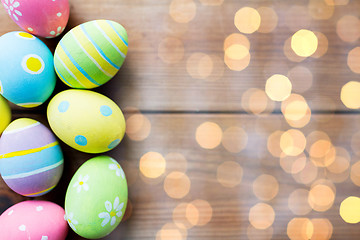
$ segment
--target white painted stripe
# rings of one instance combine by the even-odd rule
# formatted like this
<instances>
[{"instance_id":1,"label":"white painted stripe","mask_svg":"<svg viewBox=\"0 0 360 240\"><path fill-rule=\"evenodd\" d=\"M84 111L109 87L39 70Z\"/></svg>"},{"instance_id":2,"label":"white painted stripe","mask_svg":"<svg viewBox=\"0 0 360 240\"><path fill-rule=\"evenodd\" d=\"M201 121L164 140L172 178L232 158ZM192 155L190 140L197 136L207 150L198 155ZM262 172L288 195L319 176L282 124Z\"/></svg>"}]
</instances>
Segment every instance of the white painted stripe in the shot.
<instances>
[{"instance_id":1,"label":"white painted stripe","mask_svg":"<svg viewBox=\"0 0 360 240\"><path fill-rule=\"evenodd\" d=\"M73 37L77 43L78 45L82 50L90 59L104 74L110 77L113 77L113 75L112 75L103 69L93 57L89 54L88 53L82 46L77 39L73 32L72 31L70 32Z\"/></svg>"},{"instance_id":2,"label":"white painted stripe","mask_svg":"<svg viewBox=\"0 0 360 240\"><path fill-rule=\"evenodd\" d=\"M64 62L63 62L57 54L55 54L55 56L57 59L67 71L81 86L85 88L85 87L77 78L70 70L71 69L68 69ZM71 84L70 82L69 84Z\"/></svg>"},{"instance_id":3,"label":"white painted stripe","mask_svg":"<svg viewBox=\"0 0 360 240\"><path fill-rule=\"evenodd\" d=\"M11 134L15 133L31 128L39 125L40 123L41 122L37 122L35 123L22 128L11 130L5 130L3 133L3 135Z\"/></svg>"},{"instance_id":4,"label":"white painted stripe","mask_svg":"<svg viewBox=\"0 0 360 240\"><path fill-rule=\"evenodd\" d=\"M98 22L94 22L94 24L103 35L108 41L117 51L124 59L126 57L124 53L121 52L121 51L114 43L106 34L97 23Z\"/></svg>"},{"instance_id":5,"label":"white painted stripe","mask_svg":"<svg viewBox=\"0 0 360 240\"><path fill-rule=\"evenodd\" d=\"M64 160L63 159L58 162L52 165L38 169L29 172L17 174L5 176L2 176L3 179L13 179L22 178L37 174L50 170L51 170L63 164Z\"/></svg>"}]
</instances>

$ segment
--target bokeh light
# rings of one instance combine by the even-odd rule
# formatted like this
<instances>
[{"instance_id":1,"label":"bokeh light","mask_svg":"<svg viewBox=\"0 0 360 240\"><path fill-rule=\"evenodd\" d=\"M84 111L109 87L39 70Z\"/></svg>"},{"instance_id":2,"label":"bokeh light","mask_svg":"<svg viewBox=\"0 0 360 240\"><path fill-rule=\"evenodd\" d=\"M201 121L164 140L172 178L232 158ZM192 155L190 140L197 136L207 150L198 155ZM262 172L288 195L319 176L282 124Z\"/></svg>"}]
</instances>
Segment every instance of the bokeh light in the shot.
<instances>
[{"instance_id":1,"label":"bokeh light","mask_svg":"<svg viewBox=\"0 0 360 240\"><path fill-rule=\"evenodd\" d=\"M194 212L193 215L189 216L187 216L187 212L191 210L191 207L189 208L190 210L187 211L188 207L189 204L184 202L179 204L174 208L172 215L173 221L176 225L180 227L184 227L187 229L189 229L193 227L194 226L193 222L198 221L198 213ZM190 221L188 219L189 217Z\"/></svg>"},{"instance_id":2,"label":"bokeh light","mask_svg":"<svg viewBox=\"0 0 360 240\"><path fill-rule=\"evenodd\" d=\"M360 74L360 66L359 62L360 58L360 47L356 47L352 49L348 54L347 62L349 69L355 73Z\"/></svg>"},{"instance_id":3,"label":"bokeh light","mask_svg":"<svg viewBox=\"0 0 360 240\"><path fill-rule=\"evenodd\" d=\"M200 0L200 1L203 5L214 6L218 6L223 4L224 0Z\"/></svg>"},{"instance_id":4,"label":"bokeh light","mask_svg":"<svg viewBox=\"0 0 360 240\"><path fill-rule=\"evenodd\" d=\"M310 206L316 211L323 212L328 210L333 204L335 198L335 194L333 190L329 186L322 184L314 184L316 185L312 186L309 192L308 201Z\"/></svg>"},{"instance_id":5,"label":"bokeh light","mask_svg":"<svg viewBox=\"0 0 360 240\"><path fill-rule=\"evenodd\" d=\"M166 162L164 158L160 153L154 152L148 152L141 157L139 165L140 172L146 177L149 178L157 178L161 176L165 171L166 166Z\"/></svg>"},{"instance_id":6,"label":"bokeh light","mask_svg":"<svg viewBox=\"0 0 360 240\"><path fill-rule=\"evenodd\" d=\"M266 82L265 89L266 94L274 101L282 101L289 97L291 93L292 87L292 85L290 81L286 76L279 74L275 74L268 78Z\"/></svg>"},{"instance_id":7,"label":"bokeh light","mask_svg":"<svg viewBox=\"0 0 360 240\"><path fill-rule=\"evenodd\" d=\"M313 233L311 239L312 240L327 240L331 239L333 231L333 226L329 220L325 218L313 218L315 219L311 219L311 221L313 225Z\"/></svg>"},{"instance_id":8,"label":"bokeh light","mask_svg":"<svg viewBox=\"0 0 360 240\"><path fill-rule=\"evenodd\" d=\"M305 154L303 153L297 156L289 156L284 153L282 153L280 157L280 165L285 172L290 174L294 174L298 173L304 169L306 165L307 161L307 158Z\"/></svg>"},{"instance_id":9,"label":"bokeh light","mask_svg":"<svg viewBox=\"0 0 360 240\"><path fill-rule=\"evenodd\" d=\"M273 208L269 205L265 203L257 203L257 204L250 208L249 215L249 221L252 226L257 229L266 229L270 227L273 223L275 219L275 212Z\"/></svg>"},{"instance_id":10,"label":"bokeh light","mask_svg":"<svg viewBox=\"0 0 360 240\"><path fill-rule=\"evenodd\" d=\"M358 161L354 163L351 168L351 172L350 176L351 180L356 186L360 186L360 161Z\"/></svg>"},{"instance_id":11,"label":"bokeh light","mask_svg":"<svg viewBox=\"0 0 360 240\"><path fill-rule=\"evenodd\" d=\"M334 5L326 3L330 1L331 0L309 0L308 6L309 10L309 14L315 19L320 20L324 20L328 19L332 17L334 13Z\"/></svg>"},{"instance_id":12,"label":"bokeh light","mask_svg":"<svg viewBox=\"0 0 360 240\"><path fill-rule=\"evenodd\" d=\"M187 59L186 66L187 71L192 78L197 79L205 79L209 77L213 71L214 67L214 64L212 58L208 55L203 53L197 52L198 53L194 53Z\"/></svg>"},{"instance_id":13,"label":"bokeh light","mask_svg":"<svg viewBox=\"0 0 360 240\"><path fill-rule=\"evenodd\" d=\"M251 58L251 54L247 54L244 58L240 59L236 59L230 58L226 53L224 56L224 61L226 65L230 70L237 71L241 71L248 67L250 63Z\"/></svg>"},{"instance_id":14,"label":"bokeh light","mask_svg":"<svg viewBox=\"0 0 360 240\"><path fill-rule=\"evenodd\" d=\"M294 218L288 223L287 228L287 233L288 237L292 240L306 240L311 239L314 230L312 222L307 218Z\"/></svg>"},{"instance_id":15,"label":"bokeh light","mask_svg":"<svg viewBox=\"0 0 360 240\"><path fill-rule=\"evenodd\" d=\"M295 181L299 183L307 185L310 184L317 178L318 174L318 168L310 161L308 161L302 171L292 175Z\"/></svg>"},{"instance_id":16,"label":"bokeh light","mask_svg":"<svg viewBox=\"0 0 360 240\"><path fill-rule=\"evenodd\" d=\"M290 129L282 134L280 140L280 147L285 154L291 156L297 156L303 152L305 148L306 144L306 139L304 135L301 131L294 129Z\"/></svg>"},{"instance_id":17,"label":"bokeh light","mask_svg":"<svg viewBox=\"0 0 360 240\"><path fill-rule=\"evenodd\" d=\"M208 201L201 199L194 199L190 204L196 208L198 213L197 219L196 226L204 226L210 222L213 216L213 211L212 207ZM191 213L187 209L186 215L188 219L191 215Z\"/></svg>"},{"instance_id":18,"label":"bokeh light","mask_svg":"<svg viewBox=\"0 0 360 240\"><path fill-rule=\"evenodd\" d=\"M217 169L217 173L216 177L218 182L223 186L228 188L232 188L240 184L242 180L243 174L243 168L237 162L231 161L226 161L219 165Z\"/></svg>"},{"instance_id":19,"label":"bokeh light","mask_svg":"<svg viewBox=\"0 0 360 240\"><path fill-rule=\"evenodd\" d=\"M316 36L318 40L318 45L317 49L314 54L311 55L312 58L319 58L326 54L328 50L328 47L329 43L328 38L324 34L320 32L314 31L314 33Z\"/></svg>"},{"instance_id":20,"label":"bokeh light","mask_svg":"<svg viewBox=\"0 0 360 240\"><path fill-rule=\"evenodd\" d=\"M276 27L278 23L278 16L274 9L270 7L261 7L257 9L257 10L260 15L261 19L261 21L260 25L258 29L258 32L265 33L269 33L273 31Z\"/></svg>"},{"instance_id":21,"label":"bokeh light","mask_svg":"<svg viewBox=\"0 0 360 240\"><path fill-rule=\"evenodd\" d=\"M226 150L232 153L238 153L242 151L246 147L248 140L248 136L244 129L240 127L233 126L226 129L223 134L222 140L222 144Z\"/></svg>"},{"instance_id":22,"label":"bokeh light","mask_svg":"<svg viewBox=\"0 0 360 240\"><path fill-rule=\"evenodd\" d=\"M261 22L261 17L257 10L253 8L248 7L244 7L240 9L235 13L234 22L235 25L238 30L243 33L250 34L258 30L260 26Z\"/></svg>"},{"instance_id":23,"label":"bokeh light","mask_svg":"<svg viewBox=\"0 0 360 240\"><path fill-rule=\"evenodd\" d=\"M312 31L304 29L302 29L294 33L294 34L291 39L291 47L295 53L299 56L304 57L308 57L315 53L317 49L318 45L318 40L316 36Z\"/></svg>"},{"instance_id":24,"label":"bokeh light","mask_svg":"<svg viewBox=\"0 0 360 240\"><path fill-rule=\"evenodd\" d=\"M213 149L217 147L221 142L223 133L221 127L220 129L219 125L213 122L205 122L203 123L197 127L195 136L197 142L202 148L207 149Z\"/></svg>"},{"instance_id":25,"label":"bokeh light","mask_svg":"<svg viewBox=\"0 0 360 240\"><path fill-rule=\"evenodd\" d=\"M197 11L196 3L192 0L172 0L170 4L169 11L170 16L172 17L174 21L181 23L187 23L194 19L196 15L196 9Z\"/></svg>"},{"instance_id":26,"label":"bokeh light","mask_svg":"<svg viewBox=\"0 0 360 240\"><path fill-rule=\"evenodd\" d=\"M170 64L178 63L179 62L183 59L184 55L184 46L183 42L179 39L174 37L169 37L162 39L163 40L159 43L158 50L158 55L161 60L165 63Z\"/></svg>"},{"instance_id":27,"label":"bokeh light","mask_svg":"<svg viewBox=\"0 0 360 240\"><path fill-rule=\"evenodd\" d=\"M173 223L167 223L157 232L156 236L156 240L183 240L187 239L187 230L183 228L179 228L178 226Z\"/></svg>"},{"instance_id":28,"label":"bokeh light","mask_svg":"<svg viewBox=\"0 0 360 240\"><path fill-rule=\"evenodd\" d=\"M348 108L352 109L356 109L360 108L360 93L359 95L360 87L360 82L354 81L350 81L343 86L341 90L341 94L340 97L343 104ZM359 47L359 55L360 54L360 48ZM359 56L359 59L357 60L360 60L360 55Z\"/></svg>"},{"instance_id":29,"label":"bokeh light","mask_svg":"<svg viewBox=\"0 0 360 240\"><path fill-rule=\"evenodd\" d=\"M239 33L233 33L226 37L226 38L224 41L224 51L226 51L226 49L235 44L244 46L245 47L249 50L250 50L250 42L247 37L247 36L244 35Z\"/></svg>"},{"instance_id":30,"label":"bokeh light","mask_svg":"<svg viewBox=\"0 0 360 240\"><path fill-rule=\"evenodd\" d=\"M341 202L340 209L339 208L340 215L345 222L355 224L359 222L360 222L360 198L353 196L349 196L351 197L348 197Z\"/></svg>"},{"instance_id":31,"label":"bokeh light","mask_svg":"<svg viewBox=\"0 0 360 240\"><path fill-rule=\"evenodd\" d=\"M180 199L184 197L189 193L191 185L191 182L189 178L185 173L176 171L173 171L167 175L164 181L164 190L169 197L176 199Z\"/></svg>"},{"instance_id":32,"label":"bokeh light","mask_svg":"<svg viewBox=\"0 0 360 240\"><path fill-rule=\"evenodd\" d=\"M279 189L279 184L277 180L274 176L266 174L263 174L258 177L257 177L253 183L253 191L256 197L261 200L265 201L269 201L274 198L275 198L278 193Z\"/></svg>"},{"instance_id":33,"label":"bokeh light","mask_svg":"<svg viewBox=\"0 0 360 240\"><path fill-rule=\"evenodd\" d=\"M360 23L359 19L355 16L351 15L343 15L338 21L336 27L336 32L340 39L344 41L345 42L354 42L358 40L360 36Z\"/></svg>"},{"instance_id":34,"label":"bokeh light","mask_svg":"<svg viewBox=\"0 0 360 240\"><path fill-rule=\"evenodd\" d=\"M263 114L272 112L274 110L275 106L274 102L270 100L264 90L256 88L250 88L244 92L241 99L241 105L245 111L249 112L250 113L258 115L259 114Z\"/></svg>"},{"instance_id":35,"label":"bokeh light","mask_svg":"<svg viewBox=\"0 0 360 240\"><path fill-rule=\"evenodd\" d=\"M279 130L277 130L270 134L267 141L267 148L270 153L275 157L280 157L282 152L282 150L280 146L280 141L281 137L284 132Z\"/></svg>"},{"instance_id":36,"label":"bokeh light","mask_svg":"<svg viewBox=\"0 0 360 240\"><path fill-rule=\"evenodd\" d=\"M327 170L332 173L339 174L344 172L349 169L350 165L351 158L350 154L345 148L341 147L335 147L335 158L333 162L331 164L327 166Z\"/></svg>"},{"instance_id":37,"label":"bokeh light","mask_svg":"<svg viewBox=\"0 0 360 240\"><path fill-rule=\"evenodd\" d=\"M289 208L294 214L299 215L305 215L311 212L312 208L310 206L308 202L308 198L309 192L308 190L300 188L295 190L289 195L288 202L288 206Z\"/></svg>"},{"instance_id":38,"label":"bokeh light","mask_svg":"<svg viewBox=\"0 0 360 240\"><path fill-rule=\"evenodd\" d=\"M290 36L284 43L283 50L284 54L287 58L288 59L293 62L297 62L297 63L301 62L307 58L297 55L294 51L291 46L291 42L292 38Z\"/></svg>"},{"instance_id":39,"label":"bokeh light","mask_svg":"<svg viewBox=\"0 0 360 240\"><path fill-rule=\"evenodd\" d=\"M139 113L137 113L130 116L126 119L126 133L129 138L134 141L142 141L146 139L149 135L151 131L151 123L148 118L144 115Z\"/></svg>"},{"instance_id":40,"label":"bokeh light","mask_svg":"<svg viewBox=\"0 0 360 240\"><path fill-rule=\"evenodd\" d=\"M291 127L300 128L304 127L305 126L310 122L311 118L311 110L303 96L302 96L298 94L291 94L287 99L282 102L281 106L281 110L287 122Z\"/></svg>"}]
</instances>

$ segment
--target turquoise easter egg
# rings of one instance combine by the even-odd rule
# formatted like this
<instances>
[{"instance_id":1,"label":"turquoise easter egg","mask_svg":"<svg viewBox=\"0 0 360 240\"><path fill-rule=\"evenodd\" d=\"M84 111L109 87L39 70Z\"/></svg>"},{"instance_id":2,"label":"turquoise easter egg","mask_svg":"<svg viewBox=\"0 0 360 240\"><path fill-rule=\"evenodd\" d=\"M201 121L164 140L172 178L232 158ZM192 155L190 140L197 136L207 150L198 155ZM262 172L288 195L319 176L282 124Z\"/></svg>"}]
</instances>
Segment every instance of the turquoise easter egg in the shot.
<instances>
[{"instance_id":1,"label":"turquoise easter egg","mask_svg":"<svg viewBox=\"0 0 360 240\"><path fill-rule=\"evenodd\" d=\"M56 81L56 76L53 65L53 55L46 45L40 40L29 33L16 31L7 33L0 37L0 92L6 99L15 104L24 107L35 107L40 105L48 99L54 90Z\"/></svg>"},{"instance_id":2,"label":"turquoise easter egg","mask_svg":"<svg viewBox=\"0 0 360 240\"><path fill-rule=\"evenodd\" d=\"M60 79L67 85L74 88L88 89L97 87L109 81L118 71L124 62L128 49L128 38L126 30L123 26L116 22L108 20L96 20L84 23L70 30L60 41L56 48L54 56L54 64L56 72Z\"/></svg>"},{"instance_id":3,"label":"turquoise easter egg","mask_svg":"<svg viewBox=\"0 0 360 240\"><path fill-rule=\"evenodd\" d=\"M54 135L49 129L39 122L35 120L27 118L20 118L10 123L3 133L0 139L0 172L3 179L8 186L14 191L24 196L34 197L43 195L52 190L57 184L63 172L63 155L60 147Z\"/></svg>"},{"instance_id":4,"label":"turquoise easter egg","mask_svg":"<svg viewBox=\"0 0 360 240\"><path fill-rule=\"evenodd\" d=\"M92 239L101 238L111 233L119 224L124 215L127 204L128 196L128 191L127 184L124 172L118 162L107 156L98 156L86 161L75 173L70 182L67 189L65 199L65 206L66 218L70 227L79 235L85 238Z\"/></svg>"}]
</instances>

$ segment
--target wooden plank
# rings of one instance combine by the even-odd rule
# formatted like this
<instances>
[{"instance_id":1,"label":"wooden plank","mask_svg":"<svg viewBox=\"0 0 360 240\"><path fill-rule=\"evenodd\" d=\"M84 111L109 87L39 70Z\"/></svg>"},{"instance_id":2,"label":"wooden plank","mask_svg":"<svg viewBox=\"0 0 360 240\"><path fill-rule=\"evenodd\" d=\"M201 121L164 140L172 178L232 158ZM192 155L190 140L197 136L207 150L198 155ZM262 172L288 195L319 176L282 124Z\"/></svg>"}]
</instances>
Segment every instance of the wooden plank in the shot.
<instances>
[{"instance_id":1,"label":"wooden plank","mask_svg":"<svg viewBox=\"0 0 360 240\"><path fill-rule=\"evenodd\" d=\"M129 218L118 227L115 232L104 239L155 239L158 232L165 224L173 222L173 210L181 203L192 203L197 199L205 200L211 205L212 217L205 226L194 226L188 229L186 238L178 239L247 239L259 239L266 231L258 231L249 237L247 233L251 227L249 220L250 209L258 203L265 203L273 208L275 215L275 220L271 227L273 239L285 239L288 222L295 217L318 218L327 218L333 226L333 239L348 239L360 234L357 225L346 224L339 215L339 205L346 197L357 194L358 186L354 185L348 176L340 182L334 184L336 194L333 205L326 212L311 211L303 216L294 214L288 207L288 200L291 193L298 188L309 190L311 185L319 179L329 178L328 171L324 168L318 168L318 176L306 184L298 183L293 176L282 169L278 158L271 155L267 148L268 137L276 130L286 131L290 128L279 114L263 117L244 115L168 114L148 114L143 116L152 124L149 136L144 132L145 139L141 141L130 140L135 136L131 130L136 129L132 114L127 114L130 133L117 148L107 154L115 158L123 167L129 183L129 197L132 207L132 212ZM355 154L356 148L352 148L354 134L360 132L359 115L327 115L321 116L315 115L308 126L300 130L306 137L315 130L327 133L333 145L345 148L351 156L350 165L358 161L359 157ZM79 166L94 155L81 153L61 144L65 157L65 168L63 177L57 187L50 193L35 199L41 199L53 201L63 206L66 189L71 177ZM198 127L205 122L217 123L223 133L223 142L213 149L203 149L195 138ZM167 166L158 178L152 179L145 177L146 172L139 170L140 159L148 152L157 152L165 158ZM278 183L279 191L272 200L261 200L255 194L253 188L255 180L262 174L272 175ZM248 140L245 148L239 153L228 152L233 148L226 144L229 137L225 131L231 127L241 127L246 133ZM167 176L174 171L184 171L191 184L188 194L178 199L171 197L172 190L176 189L175 195L186 191L187 181L180 181L170 188L165 186ZM2 211L8 206L25 199L14 194L1 180L0 184L2 204ZM37 119L46 125L46 118L38 115L21 115ZM219 166L229 161L235 164L224 168L227 174L221 173ZM233 169L241 165L243 175L241 180ZM189 207L189 219L196 222L196 215ZM185 215L180 214L174 220L186 223ZM221 179L226 179L227 175L234 176L224 183L228 187L221 185ZM167 154L175 152L182 155L185 160ZM177 239L178 233L173 231L171 237L162 239ZM70 232L69 239L83 239ZM234 144L244 138L231 138ZM306 175L307 168L301 171ZM217 138L215 134L208 139ZM200 217L203 211L199 207ZM155 167L152 171L159 171Z\"/></svg>"}]
</instances>

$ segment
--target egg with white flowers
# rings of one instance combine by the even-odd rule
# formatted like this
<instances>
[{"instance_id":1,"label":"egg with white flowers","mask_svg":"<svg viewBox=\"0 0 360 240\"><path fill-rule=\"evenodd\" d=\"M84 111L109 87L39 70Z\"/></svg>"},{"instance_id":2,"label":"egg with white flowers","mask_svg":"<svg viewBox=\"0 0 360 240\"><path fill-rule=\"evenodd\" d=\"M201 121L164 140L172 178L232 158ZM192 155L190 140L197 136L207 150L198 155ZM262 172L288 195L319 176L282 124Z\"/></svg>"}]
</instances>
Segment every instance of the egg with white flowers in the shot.
<instances>
[{"instance_id":1,"label":"egg with white flowers","mask_svg":"<svg viewBox=\"0 0 360 240\"><path fill-rule=\"evenodd\" d=\"M1 0L2 3L5 9L13 21L20 27L24 30L30 33L41 37L50 38L56 37L62 33L66 26L69 18L69 4L68 0L46 0L48 1L40 0Z\"/></svg>"},{"instance_id":2,"label":"egg with white flowers","mask_svg":"<svg viewBox=\"0 0 360 240\"><path fill-rule=\"evenodd\" d=\"M109 234L118 226L122 219L126 209L128 198L128 189L125 175L119 163L114 159L108 156L98 156L84 162L73 176L67 188L65 199L65 206L66 218L70 227L79 235L85 238L92 239L96 239L101 238Z\"/></svg>"},{"instance_id":3,"label":"egg with white flowers","mask_svg":"<svg viewBox=\"0 0 360 240\"><path fill-rule=\"evenodd\" d=\"M52 190L58 183L62 175L64 161L62 151L58 142L53 133L45 126L36 120L28 118L19 118L9 124L3 133L0 139L0 170L1 176L9 188L21 195L31 197L41 196Z\"/></svg>"},{"instance_id":4,"label":"egg with white flowers","mask_svg":"<svg viewBox=\"0 0 360 240\"><path fill-rule=\"evenodd\" d=\"M0 235L0 239L5 240L17 240L26 239L49 240L53 239L58 240L65 240L68 232L68 225L64 218L65 212L63 208L56 204L48 201L34 200L28 200L15 204L2 213L0 217L0 224L1 228Z\"/></svg>"},{"instance_id":5,"label":"egg with white flowers","mask_svg":"<svg viewBox=\"0 0 360 240\"><path fill-rule=\"evenodd\" d=\"M125 133L125 120L122 112L115 102L102 94L88 90L70 89L59 93L52 98L48 106L47 113L48 120L51 128L58 138L68 145L77 150L89 153L102 153L114 149L122 140Z\"/></svg>"},{"instance_id":6,"label":"egg with white flowers","mask_svg":"<svg viewBox=\"0 0 360 240\"><path fill-rule=\"evenodd\" d=\"M56 76L53 65L53 55L49 49L41 40L26 32L16 31L4 34L0 38L0 94L11 102L19 106L29 108L38 106L45 102L50 96L55 88L56 80Z\"/></svg>"}]
</instances>

